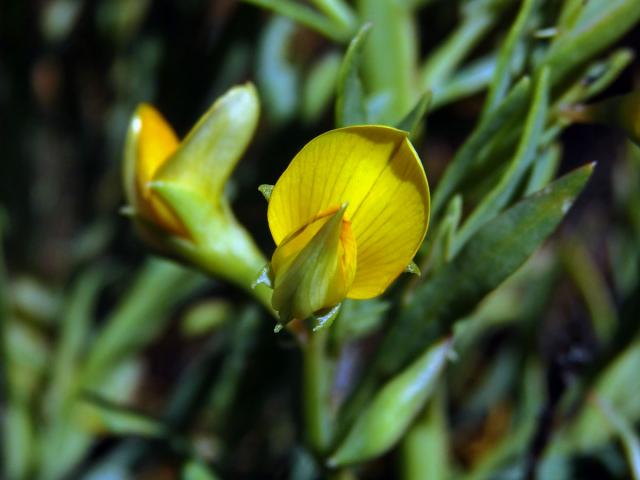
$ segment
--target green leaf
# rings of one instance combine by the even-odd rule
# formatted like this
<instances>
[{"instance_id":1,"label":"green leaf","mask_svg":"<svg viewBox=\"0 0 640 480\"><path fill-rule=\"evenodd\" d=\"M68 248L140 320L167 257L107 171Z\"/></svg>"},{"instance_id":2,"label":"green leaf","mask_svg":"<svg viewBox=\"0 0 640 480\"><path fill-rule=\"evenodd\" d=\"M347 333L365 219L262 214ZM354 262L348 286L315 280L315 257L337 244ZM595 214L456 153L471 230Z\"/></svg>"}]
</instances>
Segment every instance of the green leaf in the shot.
<instances>
[{"instance_id":1,"label":"green leaf","mask_svg":"<svg viewBox=\"0 0 640 480\"><path fill-rule=\"evenodd\" d=\"M58 412L68 395L72 395L73 378L81 365L84 349L89 339L89 334L94 318L93 310L97 301L97 297L103 284L106 271L104 268L95 268L82 273L74 284L68 298L68 302L62 316L61 329L53 362L53 372L48 400L54 404L49 405L53 412Z\"/></svg>"},{"instance_id":2,"label":"green leaf","mask_svg":"<svg viewBox=\"0 0 640 480\"><path fill-rule=\"evenodd\" d=\"M555 229L565 215L591 175L593 168L591 164L575 171L554 182L541 191L526 198L481 227L454 259L442 268L426 283L421 285L415 290L411 302L393 323L380 348L378 362L379 371L384 374L392 373L405 364L430 342L449 331L454 322L470 312L488 294L520 267L525 261Z\"/></svg>"},{"instance_id":3,"label":"green leaf","mask_svg":"<svg viewBox=\"0 0 640 480\"><path fill-rule=\"evenodd\" d=\"M236 321L232 327L231 335L226 347L227 351L215 382L211 383L210 375L207 375L205 371L201 371L199 378L201 386L208 385L210 390L206 398L205 411L209 412L212 427L218 432L225 427L236 401L239 389L242 383L244 373L250 365L250 357L255 346L259 328L261 324L261 320L257 306L248 306L238 315ZM189 402L175 402L170 417L174 419L187 417L194 409L194 405ZM197 372L192 372L191 377L197 376ZM217 367L220 362L215 362ZM179 389L184 387L179 385Z\"/></svg>"},{"instance_id":4,"label":"green leaf","mask_svg":"<svg viewBox=\"0 0 640 480\"><path fill-rule=\"evenodd\" d=\"M499 54L493 80L484 106L483 118L496 109L507 93L512 79L512 74L511 69L518 44L523 38L527 24L532 15L537 0L524 0L521 4L519 12L503 44Z\"/></svg>"},{"instance_id":5,"label":"green leaf","mask_svg":"<svg viewBox=\"0 0 640 480\"><path fill-rule=\"evenodd\" d=\"M633 343L615 357L598 376L591 393L606 401L616 413L634 424L640 420L640 398L636 395L629 395L629 386L637 384L638 370L640 363L640 342L637 338ZM609 440L614 432L609 428L604 428L602 414L591 402L586 402L573 418L571 422L557 435L549 446L547 453L548 457L577 452L585 453L601 447L601 445Z\"/></svg>"},{"instance_id":6,"label":"green leaf","mask_svg":"<svg viewBox=\"0 0 640 480\"><path fill-rule=\"evenodd\" d=\"M453 241L459 225L462 214L463 203L461 195L456 195L450 200L444 215L442 219L437 226L436 231L432 233L430 238L423 244L424 249L423 252L424 258L423 269L431 273L438 270L441 266L447 263L452 257L452 249Z\"/></svg>"},{"instance_id":7,"label":"green leaf","mask_svg":"<svg viewBox=\"0 0 640 480\"><path fill-rule=\"evenodd\" d=\"M92 428L105 433L119 435L129 435L147 437L165 437L168 433L166 426L158 420L150 416L90 393L86 393L80 401L77 407L76 415L83 417L83 421L91 424Z\"/></svg>"},{"instance_id":8,"label":"green leaf","mask_svg":"<svg viewBox=\"0 0 640 480\"><path fill-rule=\"evenodd\" d=\"M361 338L376 330L381 324L385 317L385 315L391 306L389 302L378 299L358 300L353 300L347 299L343 301L340 313L331 330L332 340L337 346L336 350L339 351L342 345L349 341Z\"/></svg>"},{"instance_id":9,"label":"green leaf","mask_svg":"<svg viewBox=\"0 0 640 480\"><path fill-rule=\"evenodd\" d=\"M496 65L496 59L495 55L490 55L471 62L451 76L449 80L443 84L441 88L435 91L432 103L431 110L434 110L448 104L481 91L488 85L493 77Z\"/></svg>"},{"instance_id":10,"label":"green leaf","mask_svg":"<svg viewBox=\"0 0 640 480\"><path fill-rule=\"evenodd\" d=\"M303 4L292 0L241 0L243 1L275 12L301 24L337 42L341 43L347 40L352 32L316 11Z\"/></svg>"},{"instance_id":11,"label":"green leaf","mask_svg":"<svg viewBox=\"0 0 640 480\"><path fill-rule=\"evenodd\" d=\"M531 169L524 194L528 195L545 187L554 177L559 167L562 153L558 144L553 144L544 151L535 161Z\"/></svg>"},{"instance_id":12,"label":"green leaf","mask_svg":"<svg viewBox=\"0 0 640 480\"><path fill-rule=\"evenodd\" d=\"M395 125L412 106L418 97L415 87L416 68L419 36L416 31L416 20L412 12L396 1L360 0L357 3L359 16L363 22L371 22L373 26L363 50L363 61L362 66L363 78L369 94L373 96L386 95L387 100L374 118L370 116L369 121L376 124ZM427 89L421 88L419 93Z\"/></svg>"},{"instance_id":13,"label":"green leaf","mask_svg":"<svg viewBox=\"0 0 640 480\"><path fill-rule=\"evenodd\" d=\"M290 61L290 52L293 47L294 37L297 25L287 18L277 16L271 18L262 32L258 46L256 75L260 94L265 106L266 113L273 121L281 123L290 120L296 113L300 96L301 81L299 68Z\"/></svg>"},{"instance_id":14,"label":"green leaf","mask_svg":"<svg viewBox=\"0 0 640 480\"><path fill-rule=\"evenodd\" d=\"M340 466L367 461L387 451L394 446L424 407L431 395L444 368L453 343L449 338L429 348L404 370L389 380L376 394L358 417L355 423L328 461L330 466Z\"/></svg>"},{"instance_id":15,"label":"green leaf","mask_svg":"<svg viewBox=\"0 0 640 480\"><path fill-rule=\"evenodd\" d=\"M181 480L218 480L219 478L210 468L200 461L195 460L191 460L184 465L182 471L181 476Z\"/></svg>"},{"instance_id":16,"label":"green leaf","mask_svg":"<svg viewBox=\"0 0 640 480\"><path fill-rule=\"evenodd\" d=\"M445 480L450 478L448 451L449 442L445 399L439 388L433 400L427 408L425 412L404 438L401 452L403 480Z\"/></svg>"},{"instance_id":17,"label":"green leaf","mask_svg":"<svg viewBox=\"0 0 640 480\"><path fill-rule=\"evenodd\" d=\"M3 449L1 453L3 458L0 472L3 474L3 478L12 479L28 478L29 473L33 466L34 454L35 447L37 446L35 426L29 412L27 404L18 404L14 402L10 402L3 407L1 437Z\"/></svg>"},{"instance_id":18,"label":"green leaf","mask_svg":"<svg viewBox=\"0 0 640 480\"><path fill-rule=\"evenodd\" d=\"M221 299L212 299L200 302L190 307L181 320L180 331L186 337L197 337L212 333L218 330L229 320L233 313L233 309L229 302Z\"/></svg>"},{"instance_id":19,"label":"green leaf","mask_svg":"<svg viewBox=\"0 0 640 480\"><path fill-rule=\"evenodd\" d=\"M581 77L572 88L567 91L558 101L560 105L584 101L600 93L613 83L619 76L624 69L633 61L634 55L633 51L627 48L623 48L615 51L604 60L600 60L589 65L585 70Z\"/></svg>"},{"instance_id":20,"label":"green leaf","mask_svg":"<svg viewBox=\"0 0 640 480\"><path fill-rule=\"evenodd\" d=\"M429 90L422 95L420 99L414 107L398 124L396 128L409 132L411 138L415 139L421 123L426 115L432 98L432 93Z\"/></svg>"},{"instance_id":21,"label":"green leaf","mask_svg":"<svg viewBox=\"0 0 640 480\"><path fill-rule=\"evenodd\" d=\"M451 253L455 255L475 232L485 223L499 213L504 206L510 201L521 180L534 159L539 142L542 135L547 116L549 97L549 70L543 70L537 82L528 116L526 120L524 130L516 152L499 179L498 183L482 200L465 222L455 237Z\"/></svg>"},{"instance_id":22,"label":"green leaf","mask_svg":"<svg viewBox=\"0 0 640 480\"><path fill-rule=\"evenodd\" d=\"M356 14L345 0L312 0L313 4L319 9L336 24L341 26L346 31L355 31L358 21Z\"/></svg>"},{"instance_id":23,"label":"green leaf","mask_svg":"<svg viewBox=\"0 0 640 480\"><path fill-rule=\"evenodd\" d=\"M357 34L351 41L344 57L338 76L336 103L335 111L336 119L336 126L341 127L351 125L367 123L365 94L360 74L360 68L365 41L372 24L368 23L363 25Z\"/></svg>"},{"instance_id":24,"label":"green leaf","mask_svg":"<svg viewBox=\"0 0 640 480\"><path fill-rule=\"evenodd\" d=\"M425 61L420 70L418 83L424 89L433 90L438 95L440 89L445 89L452 74L465 57L474 49L493 24L495 17L487 12L480 11L468 16L435 50Z\"/></svg>"},{"instance_id":25,"label":"green leaf","mask_svg":"<svg viewBox=\"0 0 640 480\"><path fill-rule=\"evenodd\" d=\"M308 122L318 121L321 116L328 106L336 88L336 84L342 61L341 55L336 52L330 52L310 67L310 71L303 85L302 95L301 114L303 119Z\"/></svg>"},{"instance_id":26,"label":"green leaf","mask_svg":"<svg viewBox=\"0 0 640 480\"><path fill-rule=\"evenodd\" d=\"M608 346L613 339L614 334L619 325L614 298L598 266L587 249L583 240L575 237L564 241L560 253L560 258L569 277L575 285L587 308L597 337L600 345Z\"/></svg>"},{"instance_id":27,"label":"green leaf","mask_svg":"<svg viewBox=\"0 0 640 480\"><path fill-rule=\"evenodd\" d=\"M478 154L503 126L518 122L523 107L529 99L530 81L526 78L518 83L495 111L482 120L468 139L460 149L445 171L436 188L432 200L431 213L434 218L444 206L460 184L464 180L477 158Z\"/></svg>"},{"instance_id":28,"label":"green leaf","mask_svg":"<svg viewBox=\"0 0 640 480\"><path fill-rule=\"evenodd\" d=\"M593 0L588 2L580 2L580 11L572 14L576 17L572 22L572 28L561 33L552 44L545 56L541 65L550 66L552 75L552 85L556 85L578 67L621 37L640 21L640 9L637 0Z\"/></svg>"},{"instance_id":29,"label":"green leaf","mask_svg":"<svg viewBox=\"0 0 640 480\"><path fill-rule=\"evenodd\" d=\"M634 430L633 424L628 419L621 415L613 408L609 402L595 394L594 400L602 413L619 437L623 445L628 461L631 475L634 480L640 480L640 439Z\"/></svg>"},{"instance_id":30,"label":"green leaf","mask_svg":"<svg viewBox=\"0 0 640 480\"><path fill-rule=\"evenodd\" d=\"M83 382L99 382L103 375L110 371L117 362L137 353L161 333L169 320L171 308L187 295L206 283L205 278L170 262L153 259L146 262L137 275L135 280L123 300L107 318L103 328L99 333L90 349L82 371Z\"/></svg>"}]
</instances>

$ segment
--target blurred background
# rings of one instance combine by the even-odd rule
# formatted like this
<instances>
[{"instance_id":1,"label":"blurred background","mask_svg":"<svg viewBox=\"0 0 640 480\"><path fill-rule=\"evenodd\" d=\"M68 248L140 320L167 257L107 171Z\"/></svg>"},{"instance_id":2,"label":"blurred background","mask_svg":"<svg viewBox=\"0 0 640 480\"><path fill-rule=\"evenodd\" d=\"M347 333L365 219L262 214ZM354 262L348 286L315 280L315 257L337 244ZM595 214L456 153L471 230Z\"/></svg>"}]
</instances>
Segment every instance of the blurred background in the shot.
<instances>
[{"instance_id":1,"label":"blurred background","mask_svg":"<svg viewBox=\"0 0 640 480\"><path fill-rule=\"evenodd\" d=\"M274 182L296 152L312 137L334 127L333 84L344 46L253 5L230 0L60 0L38 1L4 0L0 6L0 226L3 250L0 283L2 330L2 436L4 479L155 478L318 478L311 457L301 446L297 417L300 361L292 339L272 333L272 321L240 291L167 261L152 258L119 210L124 203L119 172L128 119L139 102L153 103L182 136L217 97L234 84L253 80L261 93L263 112L256 137L238 167L228 188L237 215L268 255L273 248L266 221L266 205L256 186ZM497 454L507 440L536 462L553 435L561 402L571 406L564 393L576 382L589 382L621 352L631 357L614 379L618 393L628 389L625 414L636 428L640 419L639 349L627 350L640 327L640 150L621 133L603 126L577 125L565 129L557 146L563 151L559 174L589 162L598 162L590 184L553 239L476 313L489 324L457 352L465 360L454 363L447 375L446 412L449 426L448 450L453 470L475 478L510 478L510 453ZM476 123L484 97L483 84L435 104L418 147L432 185ZM623 448L609 430L588 420L567 456L547 462L551 478L629 478ZM434 1L415 11L421 55L428 55L460 21L457 2ZM505 7L465 61L481 60L499 44L518 10L515 2ZM596 100L638 88L640 63L634 59ZM362 478L396 478L397 454L386 455L363 470ZM345 353L357 358L370 349L372 327L364 326ZM634 28L601 55L622 47L640 48L640 29ZM533 423L524 434L517 426L526 399ZM74 385L86 393L80 401L67 398ZM523 377L530 374L537 379L521 386Z\"/></svg>"}]
</instances>

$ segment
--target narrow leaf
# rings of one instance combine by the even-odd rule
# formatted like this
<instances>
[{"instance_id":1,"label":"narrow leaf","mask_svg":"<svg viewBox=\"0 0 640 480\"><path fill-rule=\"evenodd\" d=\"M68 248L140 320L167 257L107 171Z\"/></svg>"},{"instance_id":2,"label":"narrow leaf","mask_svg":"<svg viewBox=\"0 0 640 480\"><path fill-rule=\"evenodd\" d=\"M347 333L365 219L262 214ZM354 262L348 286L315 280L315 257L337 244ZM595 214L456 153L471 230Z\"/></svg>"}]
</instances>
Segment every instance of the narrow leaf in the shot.
<instances>
[{"instance_id":1,"label":"narrow leaf","mask_svg":"<svg viewBox=\"0 0 640 480\"><path fill-rule=\"evenodd\" d=\"M404 438L401 453L403 476L403 480L445 480L451 477L448 466L448 447L449 443L444 396L442 394L443 389L439 388L425 412Z\"/></svg>"},{"instance_id":2,"label":"narrow leaf","mask_svg":"<svg viewBox=\"0 0 640 480\"><path fill-rule=\"evenodd\" d=\"M578 67L621 37L632 28L640 19L640 7L637 0L596 0L587 2L574 1L576 10L571 16L576 19L570 22L572 27L559 35L549 49L542 63L550 67L552 71L552 85L556 85Z\"/></svg>"},{"instance_id":3,"label":"narrow leaf","mask_svg":"<svg viewBox=\"0 0 640 480\"><path fill-rule=\"evenodd\" d=\"M560 164L561 156L561 149L557 144L553 144L543 152L542 155L537 158L531 169L525 190L525 195L531 194L545 187L555 176Z\"/></svg>"},{"instance_id":4,"label":"narrow leaf","mask_svg":"<svg viewBox=\"0 0 640 480\"><path fill-rule=\"evenodd\" d=\"M300 97L300 85L301 81L299 68L291 62L290 53L294 47L293 43L297 25L287 18L277 16L270 19L261 34L257 54L257 80L262 100L265 104L267 112L275 122L284 122L291 119L297 110Z\"/></svg>"},{"instance_id":5,"label":"narrow leaf","mask_svg":"<svg viewBox=\"0 0 640 480\"><path fill-rule=\"evenodd\" d=\"M456 236L453 245L453 256L484 223L494 217L509 201L529 166L533 161L544 127L548 110L549 94L549 70L543 70L537 82L529 113L526 120L524 130L515 154L502 175L498 183L483 199L466 221Z\"/></svg>"},{"instance_id":6,"label":"narrow leaf","mask_svg":"<svg viewBox=\"0 0 640 480\"><path fill-rule=\"evenodd\" d=\"M364 410L328 462L333 466L341 466L365 461L384 453L395 445L422 409L431 395L445 365L452 346L451 340L445 340L428 349L403 371L387 382L375 395L369 404Z\"/></svg>"},{"instance_id":7,"label":"narrow leaf","mask_svg":"<svg viewBox=\"0 0 640 480\"><path fill-rule=\"evenodd\" d=\"M338 76L336 103L336 125L340 127L357 124L367 124L365 95L359 71L362 59L362 54L365 40L373 24L367 23L362 26L360 30L350 43L343 60Z\"/></svg>"},{"instance_id":8,"label":"narrow leaf","mask_svg":"<svg viewBox=\"0 0 640 480\"><path fill-rule=\"evenodd\" d=\"M447 82L457 67L471 51L493 24L495 16L485 12L479 11L469 15L440 45L424 62L419 75L419 84L421 88L433 90L437 92L441 89L446 87Z\"/></svg>"},{"instance_id":9,"label":"narrow leaf","mask_svg":"<svg viewBox=\"0 0 640 480\"><path fill-rule=\"evenodd\" d=\"M632 423L613 408L611 404L603 398L594 394L594 401L609 423L617 433L622 443L628 460L630 472L632 476L633 480L640 480L640 439L634 430Z\"/></svg>"},{"instance_id":10,"label":"narrow leaf","mask_svg":"<svg viewBox=\"0 0 640 480\"><path fill-rule=\"evenodd\" d=\"M429 90L422 95L420 99L411 111L401 120L397 126L398 129L409 132L411 138L414 139L418 131L420 124L426 115L431 101L432 94Z\"/></svg>"},{"instance_id":11,"label":"narrow leaf","mask_svg":"<svg viewBox=\"0 0 640 480\"><path fill-rule=\"evenodd\" d=\"M199 461L193 460L184 465L181 476L181 480L218 480L219 478L216 474L203 463Z\"/></svg>"},{"instance_id":12,"label":"narrow leaf","mask_svg":"<svg viewBox=\"0 0 640 480\"><path fill-rule=\"evenodd\" d=\"M479 153L503 126L513 123L519 116L529 97L530 81L525 78L518 83L495 111L480 123L458 152L445 171L435 190L430 211L434 218L444 206L470 170Z\"/></svg>"},{"instance_id":13,"label":"narrow leaf","mask_svg":"<svg viewBox=\"0 0 640 480\"><path fill-rule=\"evenodd\" d=\"M243 1L275 12L299 23L337 42L341 43L349 37L350 31L345 29L340 25L316 11L298 2L291 0L241 0Z\"/></svg>"},{"instance_id":14,"label":"narrow leaf","mask_svg":"<svg viewBox=\"0 0 640 480\"><path fill-rule=\"evenodd\" d=\"M191 292L206 282L205 278L170 262L153 259L146 262L140 270L124 299L106 320L104 329L97 336L83 367L82 376L84 382L99 382L102 377L114 367L114 363L136 353L143 348L161 332L168 320L171 307ZM148 298L155 298L154 302L149 302Z\"/></svg>"},{"instance_id":15,"label":"narrow leaf","mask_svg":"<svg viewBox=\"0 0 640 480\"><path fill-rule=\"evenodd\" d=\"M114 403L93 394L86 394L81 403L77 409L77 414L83 416L87 422L91 423L92 428L109 434L124 435L131 435L147 437L164 437L167 433L166 426L158 420L135 410Z\"/></svg>"},{"instance_id":16,"label":"narrow leaf","mask_svg":"<svg viewBox=\"0 0 640 480\"><path fill-rule=\"evenodd\" d=\"M301 116L307 122L311 123L319 120L319 118L329 106L336 89L338 74L342 61L342 55L337 52L332 51L319 60L312 66L303 84L301 104Z\"/></svg>"},{"instance_id":17,"label":"narrow leaf","mask_svg":"<svg viewBox=\"0 0 640 480\"><path fill-rule=\"evenodd\" d=\"M500 51L492 84L491 84L488 96L484 106L483 117L496 109L507 93L510 84L512 79L511 68L518 44L524 36L525 29L533 11L535 6L536 0L524 0L521 4L519 12Z\"/></svg>"},{"instance_id":18,"label":"narrow leaf","mask_svg":"<svg viewBox=\"0 0 640 480\"><path fill-rule=\"evenodd\" d=\"M392 325L381 346L379 353L379 368L385 373L394 372L412 358L429 342L447 332L455 321L467 314L488 294L520 267L524 262L555 229L565 215L591 175L593 168L592 163L557 180L541 191L527 197L482 227L455 258L434 275L429 281L416 289L411 302Z\"/></svg>"},{"instance_id":19,"label":"narrow leaf","mask_svg":"<svg viewBox=\"0 0 640 480\"><path fill-rule=\"evenodd\" d=\"M493 54L471 62L452 76L441 88L435 91L433 101L430 109L434 110L448 104L481 91L491 82L496 65L496 58Z\"/></svg>"}]
</instances>

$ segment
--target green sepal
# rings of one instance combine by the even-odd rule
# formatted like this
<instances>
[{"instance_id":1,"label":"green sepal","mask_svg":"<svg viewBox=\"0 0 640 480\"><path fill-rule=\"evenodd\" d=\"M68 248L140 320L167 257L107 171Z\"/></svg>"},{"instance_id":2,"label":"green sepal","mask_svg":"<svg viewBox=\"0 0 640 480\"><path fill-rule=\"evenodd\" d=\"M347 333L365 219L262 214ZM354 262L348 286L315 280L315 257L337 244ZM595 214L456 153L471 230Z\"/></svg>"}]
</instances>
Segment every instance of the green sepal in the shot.
<instances>
[{"instance_id":1,"label":"green sepal","mask_svg":"<svg viewBox=\"0 0 640 480\"><path fill-rule=\"evenodd\" d=\"M330 308L326 313L320 314L317 313L311 316L310 319L312 326L312 331L316 332L320 330L325 329L331 326L337 317L340 311L342 303L340 303Z\"/></svg>"},{"instance_id":2,"label":"green sepal","mask_svg":"<svg viewBox=\"0 0 640 480\"><path fill-rule=\"evenodd\" d=\"M160 168L154 176L155 181L181 184L199 194L210 202L217 202L222 194L226 182L252 138L257 125L259 113L259 99L255 87L250 83L232 88L224 95L218 99L189 132L176 151Z\"/></svg>"},{"instance_id":3,"label":"green sepal","mask_svg":"<svg viewBox=\"0 0 640 480\"><path fill-rule=\"evenodd\" d=\"M273 288L273 277L272 270L270 264L266 264L261 271L257 279L251 285L252 289L254 289L260 285L264 285L270 288Z\"/></svg>"},{"instance_id":4,"label":"green sepal","mask_svg":"<svg viewBox=\"0 0 640 480\"><path fill-rule=\"evenodd\" d=\"M284 270L275 273L274 289L272 299L272 305L279 314L281 324L285 325L295 318L303 320L312 316L320 309L329 307L325 302L333 285L334 268L338 263L337 257L340 238L342 221L347 205L346 202L320 229Z\"/></svg>"},{"instance_id":5,"label":"green sepal","mask_svg":"<svg viewBox=\"0 0 640 480\"><path fill-rule=\"evenodd\" d=\"M407 266L403 272L408 273L416 275L419 277L421 276L421 271L418 265L413 261L407 265Z\"/></svg>"},{"instance_id":6,"label":"green sepal","mask_svg":"<svg viewBox=\"0 0 640 480\"><path fill-rule=\"evenodd\" d=\"M268 203L270 200L274 185L266 184L261 184L258 188L259 191L263 196Z\"/></svg>"},{"instance_id":7,"label":"green sepal","mask_svg":"<svg viewBox=\"0 0 640 480\"><path fill-rule=\"evenodd\" d=\"M216 206L192 190L183 187L178 183L162 181L154 181L149 184L151 190L156 193L173 212L184 226L191 236L197 243L203 240L206 236L206 227L211 228L212 211Z\"/></svg>"}]
</instances>

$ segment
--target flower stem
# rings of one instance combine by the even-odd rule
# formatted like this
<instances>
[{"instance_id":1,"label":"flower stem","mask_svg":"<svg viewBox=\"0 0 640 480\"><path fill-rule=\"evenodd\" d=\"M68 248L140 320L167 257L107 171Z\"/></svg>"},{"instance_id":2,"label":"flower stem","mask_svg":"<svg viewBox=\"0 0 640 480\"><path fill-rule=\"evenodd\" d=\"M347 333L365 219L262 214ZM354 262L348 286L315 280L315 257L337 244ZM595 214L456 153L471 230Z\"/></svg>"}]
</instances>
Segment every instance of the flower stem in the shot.
<instances>
[{"instance_id":1,"label":"flower stem","mask_svg":"<svg viewBox=\"0 0 640 480\"><path fill-rule=\"evenodd\" d=\"M331 436L331 421L329 409L330 366L326 356L327 331L321 330L310 335L307 344L303 346L303 381L304 421L308 441L312 451L321 456L325 454L330 444Z\"/></svg>"}]
</instances>

